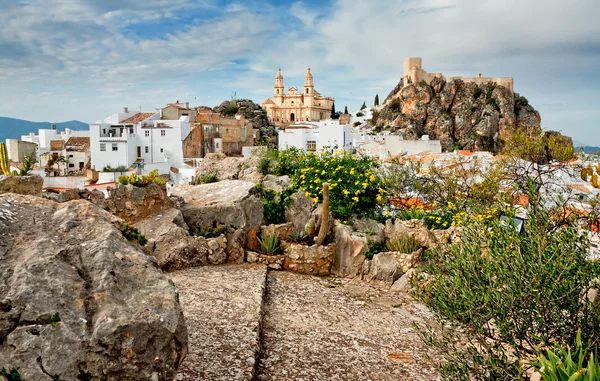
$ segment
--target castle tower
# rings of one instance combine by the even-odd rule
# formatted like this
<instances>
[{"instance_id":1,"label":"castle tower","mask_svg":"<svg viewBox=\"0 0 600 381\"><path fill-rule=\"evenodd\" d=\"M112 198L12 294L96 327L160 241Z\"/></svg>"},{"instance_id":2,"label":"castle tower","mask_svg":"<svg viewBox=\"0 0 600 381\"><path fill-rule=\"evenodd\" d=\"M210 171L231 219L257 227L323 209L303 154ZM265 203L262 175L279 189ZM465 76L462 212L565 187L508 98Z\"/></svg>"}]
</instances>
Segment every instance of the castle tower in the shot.
<instances>
[{"instance_id":1,"label":"castle tower","mask_svg":"<svg viewBox=\"0 0 600 381\"><path fill-rule=\"evenodd\" d=\"M274 93L275 97L283 97L284 93L284 86L283 77L281 73L281 69L279 67L278 70L275 80Z\"/></svg>"},{"instance_id":2,"label":"castle tower","mask_svg":"<svg viewBox=\"0 0 600 381\"><path fill-rule=\"evenodd\" d=\"M313 77L311 73L310 68L308 68L305 76L304 85L304 105L309 107L313 106L314 96L314 88Z\"/></svg>"}]
</instances>

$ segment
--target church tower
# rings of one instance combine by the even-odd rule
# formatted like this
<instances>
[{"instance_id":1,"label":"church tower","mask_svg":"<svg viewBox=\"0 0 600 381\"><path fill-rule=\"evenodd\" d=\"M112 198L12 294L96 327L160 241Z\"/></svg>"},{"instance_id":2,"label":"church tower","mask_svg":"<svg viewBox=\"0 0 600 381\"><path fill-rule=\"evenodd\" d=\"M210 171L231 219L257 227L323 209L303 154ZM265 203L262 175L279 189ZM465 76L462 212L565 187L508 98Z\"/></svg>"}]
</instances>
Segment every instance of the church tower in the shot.
<instances>
[{"instance_id":1,"label":"church tower","mask_svg":"<svg viewBox=\"0 0 600 381\"><path fill-rule=\"evenodd\" d=\"M313 106L314 96L314 90L313 77L311 73L310 68L308 68L305 76L304 87L304 105L307 106Z\"/></svg>"},{"instance_id":2,"label":"church tower","mask_svg":"<svg viewBox=\"0 0 600 381\"><path fill-rule=\"evenodd\" d=\"M283 97L284 93L284 88L283 77L281 73L281 69L279 67L278 70L275 80L274 93L275 97Z\"/></svg>"}]
</instances>

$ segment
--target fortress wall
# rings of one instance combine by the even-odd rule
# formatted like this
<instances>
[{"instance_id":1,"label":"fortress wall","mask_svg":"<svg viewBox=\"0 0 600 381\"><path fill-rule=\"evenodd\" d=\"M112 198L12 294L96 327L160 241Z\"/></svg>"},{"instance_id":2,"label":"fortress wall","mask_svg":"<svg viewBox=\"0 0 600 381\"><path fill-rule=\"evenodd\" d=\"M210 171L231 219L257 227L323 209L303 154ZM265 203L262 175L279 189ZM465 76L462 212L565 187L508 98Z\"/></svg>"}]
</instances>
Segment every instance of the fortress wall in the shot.
<instances>
[{"instance_id":1,"label":"fortress wall","mask_svg":"<svg viewBox=\"0 0 600 381\"><path fill-rule=\"evenodd\" d=\"M499 78L490 78L486 77L474 78L456 77L448 78L448 80L460 79L467 83L474 83L480 85L488 83L494 83L501 86L505 87L514 93L514 79L509 77Z\"/></svg>"}]
</instances>

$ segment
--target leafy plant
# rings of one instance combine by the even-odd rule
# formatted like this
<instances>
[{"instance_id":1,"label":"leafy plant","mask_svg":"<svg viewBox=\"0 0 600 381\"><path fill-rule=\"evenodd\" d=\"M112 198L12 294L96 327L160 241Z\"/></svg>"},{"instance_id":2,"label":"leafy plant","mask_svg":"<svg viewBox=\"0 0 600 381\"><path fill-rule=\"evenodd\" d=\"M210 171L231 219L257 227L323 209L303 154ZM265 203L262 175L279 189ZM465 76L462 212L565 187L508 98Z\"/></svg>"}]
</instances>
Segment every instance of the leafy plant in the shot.
<instances>
[{"instance_id":1,"label":"leafy plant","mask_svg":"<svg viewBox=\"0 0 600 381\"><path fill-rule=\"evenodd\" d=\"M268 255L277 255L281 248L280 244L280 240L278 234L274 232L269 232L257 238L261 246L261 253Z\"/></svg>"},{"instance_id":2,"label":"leafy plant","mask_svg":"<svg viewBox=\"0 0 600 381\"><path fill-rule=\"evenodd\" d=\"M582 344L581 337L581 331L577 331L575 349L573 353L569 347L565 349L561 345L554 349L548 349L544 351L540 348L536 348L538 355L537 361L533 363L534 368L539 372L545 381L596 381L600 379L600 365L595 357L593 353L588 353Z\"/></svg>"},{"instance_id":3,"label":"leafy plant","mask_svg":"<svg viewBox=\"0 0 600 381\"><path fill-rule=\"evenodd\" d=\"M11 368L9 372L3 367L0 371L0 376L4 376L7 380L8 381L21 381L21 377L18 368Z\"/></svg>"},{"instance_id":4,"label":"leafy plant","mask_svg":"<svg viewBox=\"0 0 600 381\"><path fill-rule=\"evenodd\" d=\"M239 110L239 108L236 104L232 103L231 103L224 109L223 114L225 116L232 116L236 115Z\"/></svg>"},{"instance_id":5,"label":"leafy plant","mask_svg":"<svg viewBox=\"0 0 600 381\"><path fill-rule=\"evenodd\" d=\"M218 172L216 171L212 171L210 172L204 173L198 176L197 181L198 184L205 184L218 182L219 180Z\"/></svg>"},{"instance_id":6,"label":"leafy plant","mask_svg":"<svg viewBox=\"0 0 600 381\"><path fill-rule=\"evenodd\" d=\"M473 95L474 99L478 99L483 93L483 91L480 86L476 86L473 91Z\"/></svg>"},{"instance_id":7,"label":"leafy plant","mask_svg":"<svg viewBox=\"0 0 600 381\"><path fill-rule=\"evenodd\" d=\"M305 233L301 231L293 231L288 235L288 239L293 242L298 243L307 243L309 239L308 235Z\"/></svg>"},{"instance_id":8,"label":"leafy plant","mask_svg":"<svg viewBox=\"0 0 600 381\"><path fill-rule=\"evenodd\" d=\"M201 236L207 238L214 238L219 236L226 232L227 230L226 226L222 224L220 224L215 227L206 231L196 230L193 233L194 236Z\"/></svg>"},{"instance_id":9,"label":"leafy plant","mask_svg":"<svg viewBox=\"0 0 600 381\"><path fill-rule=\"evenodd\" d=\"M127 172L128 168L124 165L121 165L114 168L113 168L109 166L105 166L102 171L105 172Z\"/></svg>"},{"instance_id":10,"label":"leafy plant","mask_svg":"<svg viewBox=\"0 0 600 381\"><path fill-rule=\"evenodd\" d=\"M148 173L148 175L139 177L134 173L128 176L126 175L120 176L118 179L119 183L125 185L129 185L129 184L140 187L144 187L148 185L153 183L161 186L166 184L166 180L158 175L158 168Z\"/></svg>"},{"instance_id":11,"label":"leafy plant","mask_svg":"<svg viewBox=\"0 0 600 381\"><path fill-rule=\"evenodd\" d=\"M142 246L144 246L148 241L146 237L140 233L136 227L128 224L129 223L124 223L122 226L121 230L124 237L129 240L136 240Z\"/></svg>"},{"instance_id":12,"label":"leafy plant","mask_svg":"<svg viewBox=\"0 0 600 381\"><path fill-rule=\"evenodd\" d=\"M387 251L393 251L403 253L412 253L420 248L422 244L418 240L413 237L405 235L400 235L386 241L385 247Z\"/></svg>"},{"instance_id":13,"label":"leafy plant","mask_svg":"<svg viewBox=\"0 0 600 381\"><path fill-rule=\"evenodd\" d=\"M359 111L359 112L356 113L357 118L358 117L360 117L364 116L364 113Z\"/></svg>"},{"instance_id":14,"label":"leafy plant","mask_svg":"<svg viewBox=\"0 0 600 381\"><path fill-rule=\"evenodd\" d=\"M277 192L273 190L266 189L260 185L256 185L260 193L264 211L264 216L268 224L279 224L285 222L285 208L290 204L292 195L297 190L293 187L289 187L282 192Z\"/></svg>"},{"instance_id":15,"label":"leafy plant","mask_svg":"<svg viewBox=\"0 0 600 381\"><path fill-rule=\"evenodd\" d=\"M367 243L367 249L363 253L366 258L370 260L372 260L375 254L385 251L385 242L383 241L368 240Z\"/></svg>"}]
</instances>

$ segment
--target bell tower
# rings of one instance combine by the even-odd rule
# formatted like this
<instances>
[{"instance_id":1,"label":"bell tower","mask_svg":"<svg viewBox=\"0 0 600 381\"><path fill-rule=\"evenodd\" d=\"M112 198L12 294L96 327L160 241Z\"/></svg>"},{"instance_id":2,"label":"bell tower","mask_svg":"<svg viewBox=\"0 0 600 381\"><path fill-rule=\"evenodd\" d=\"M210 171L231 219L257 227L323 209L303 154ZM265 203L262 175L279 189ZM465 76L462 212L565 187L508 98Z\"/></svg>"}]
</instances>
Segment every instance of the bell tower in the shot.
<instances>
[{"instance_id":1,"label":"bell tower","mask_svg":"<svg viewBox=\"0 0 600 381\"><path fill-rule=\"evenodd\" d=\"M279 67L278 70L275 80L274 93L275 97L283 97L284 93L284 86L283 77L281 73L281 69Z\"/></svg>"},{"instance_id":2,"label":"bell tower","mask_svg":"<svg viewBox=\"0 0 600 381\"><path fill-rule=\"evenodd\" d=\"M304 93L303 91L304 99L304 105L307 106L313 106L314 96L314 90L313 77L311 73L310 68L308 68L305 76L304 85Z\"/></svg>"}]
</instances>

